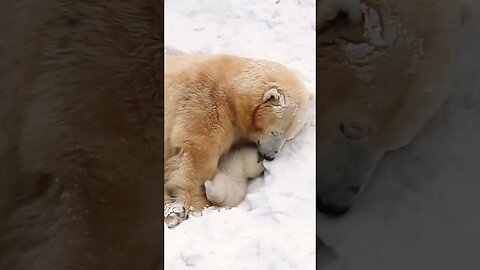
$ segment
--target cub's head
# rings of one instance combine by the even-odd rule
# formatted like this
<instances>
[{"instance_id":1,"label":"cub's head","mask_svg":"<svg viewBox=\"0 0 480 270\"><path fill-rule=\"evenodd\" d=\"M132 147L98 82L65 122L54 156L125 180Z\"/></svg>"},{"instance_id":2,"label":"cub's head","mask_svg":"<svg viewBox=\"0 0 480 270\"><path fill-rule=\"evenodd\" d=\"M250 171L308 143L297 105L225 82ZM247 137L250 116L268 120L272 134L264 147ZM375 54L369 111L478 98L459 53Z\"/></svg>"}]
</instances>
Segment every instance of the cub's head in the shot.
<instances>
[{"instance_id":1,"label":"cub's head","mask_svg":"<svg viewBox=\"0 0 480 270\"><path fill-rule=\"evenodd\" d=\"M263 165L263 158L259 154L256 148L252 147L244 147L232 153L231 158L234 158L236 162L241 162L242 167L242 177L253 178L260 176L263 173L265 169Z\"/></svg>"},{"instance_id":2,"label":"cub's head","mask_svg":"<svg viewBox=\"0 0 480 270\"><path fill-rule=\"evenodd\" d=\"M278 154L286 140L292 139L298 132L305 123L308 104L313 97L305 88L301 81L290 71L282 65L273 62L261 60L250 60L243 65L239 73L235 76L233 89L235 93L235 97L233 101L235 105L241 136L256 143L259 153L267 160L273 160Z\"/></svg>"}]
</instances>

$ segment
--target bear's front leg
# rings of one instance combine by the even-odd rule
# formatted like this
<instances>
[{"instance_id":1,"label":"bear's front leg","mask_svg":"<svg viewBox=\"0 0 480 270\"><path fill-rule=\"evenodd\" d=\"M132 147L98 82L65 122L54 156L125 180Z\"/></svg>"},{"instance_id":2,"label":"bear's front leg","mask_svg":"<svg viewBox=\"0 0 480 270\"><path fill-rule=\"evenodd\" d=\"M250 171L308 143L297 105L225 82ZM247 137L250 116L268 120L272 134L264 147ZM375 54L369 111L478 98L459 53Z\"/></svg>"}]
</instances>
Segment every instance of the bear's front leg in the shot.
<instances>
[{"instance_id":1,"label":"bear's front leg","mask_svg":"<svg viewBox=\"0 0 480 270\"><path fill-rule=\"evenodd\" d=\"M189 212L199 212L210 205L206 197L204 187L205 182L213 177L217 169L220 153L211 149L202 151L197 149L181 150L178 154L166 161L165 203L164 210L165 222L169 228L174 227L187 218Z\"/></svg>"}]
</instances>

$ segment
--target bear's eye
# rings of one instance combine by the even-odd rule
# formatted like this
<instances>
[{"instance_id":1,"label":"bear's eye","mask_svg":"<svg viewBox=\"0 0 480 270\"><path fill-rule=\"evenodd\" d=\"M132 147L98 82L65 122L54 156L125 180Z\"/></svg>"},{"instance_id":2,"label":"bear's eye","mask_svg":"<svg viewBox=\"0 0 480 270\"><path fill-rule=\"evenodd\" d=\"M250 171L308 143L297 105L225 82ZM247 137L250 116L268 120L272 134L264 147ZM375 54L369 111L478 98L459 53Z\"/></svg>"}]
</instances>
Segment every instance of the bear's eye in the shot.
<instances>
[{"instance_id":1,"label":"bear's eye","mask_svg":"<svg viewBox=\"0 0 480 270\"><path fill-rule=\"evenodd\" d=\"M372 131L370 127L364 127L356 123L350 122L347 121L339 125L340 132L341 132L344 137L350 140L355 141L363 140L364 139L370 135Z\"/></svg>"},{"instance_id":2,"label":"bear's eye","mask_svg":"<svg viewBox=\"0 0 480 270\"><path fill-rule=\"evenodd\" d=\"M279 137L280 135L280 133L276 131L272 131L271 134L273 137Z\"/></svg>"}]
</instances>

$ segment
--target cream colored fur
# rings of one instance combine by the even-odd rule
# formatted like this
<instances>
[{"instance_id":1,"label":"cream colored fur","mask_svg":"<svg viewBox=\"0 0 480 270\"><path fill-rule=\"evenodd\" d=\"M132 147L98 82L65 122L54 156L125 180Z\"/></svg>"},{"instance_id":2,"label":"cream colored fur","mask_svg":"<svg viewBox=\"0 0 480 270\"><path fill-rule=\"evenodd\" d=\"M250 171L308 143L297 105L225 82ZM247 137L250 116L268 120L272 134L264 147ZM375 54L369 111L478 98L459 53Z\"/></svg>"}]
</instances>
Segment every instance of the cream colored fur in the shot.
<instances>
[{"instance_id":1,"label":"cream colored fur","mask_svg":"<svg viewBox=\"0 0 480 270\"><path fill-rule=\"evenodd\" d=\"M249 178L254 178L259 176L265 169L263 165L263 159L260 159L256 148L245 147L226 154L220 159L218 170L212 180L205 182L205 188L207 199L216 206L237 206L245 197L247 190L247 185Z\"/></svg>"}]
</instances>

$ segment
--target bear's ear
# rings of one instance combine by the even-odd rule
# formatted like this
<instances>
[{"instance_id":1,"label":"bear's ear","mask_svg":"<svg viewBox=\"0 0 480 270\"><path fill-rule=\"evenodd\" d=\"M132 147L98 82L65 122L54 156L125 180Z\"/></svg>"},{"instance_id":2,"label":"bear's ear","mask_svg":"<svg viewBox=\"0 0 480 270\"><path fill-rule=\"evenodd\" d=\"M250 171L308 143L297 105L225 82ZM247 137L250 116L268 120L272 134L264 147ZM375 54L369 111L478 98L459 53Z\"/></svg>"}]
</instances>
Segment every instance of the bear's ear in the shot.
<instances>
[{"instance_id":1,"label":"bear's ear","mask_svg":"<svg viewBox=\"0 0 480 270\"><path fill-rule=\"evenodd\" d=\"M277 101L280 99L280 95L277 91L277 90L273 88L266 92L264 95L263 101L265 102L270 101L272 102Z\"/></svg>"}]
</instances>

